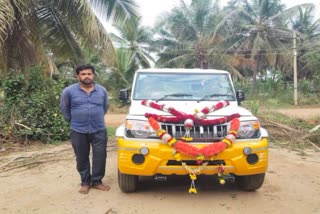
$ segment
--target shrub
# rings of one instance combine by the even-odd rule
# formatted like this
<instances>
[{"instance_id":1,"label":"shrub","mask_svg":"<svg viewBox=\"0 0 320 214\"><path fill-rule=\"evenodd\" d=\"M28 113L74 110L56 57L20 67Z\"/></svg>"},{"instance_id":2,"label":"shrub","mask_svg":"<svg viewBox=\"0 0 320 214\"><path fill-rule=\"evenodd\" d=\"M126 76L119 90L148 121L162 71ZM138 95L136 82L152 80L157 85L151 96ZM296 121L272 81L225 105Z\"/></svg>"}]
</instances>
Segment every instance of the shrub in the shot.
<instances>
[{"instance_id":1,"label":"shrub","mask_svg":"<svg viewBox=\"0 0 320 214\"><path fill-rule=\"evenodd\" d=\"M281 78L277 79L273 79L269 78L270 79L261 79L257 80L255 94L253 98L251 92L252 82L247 80L242 82L235 81L235 89L243 89L246 95L246 99L249 101L259 100L261 105L267 103L279 105L292 104L294 103L293 96L294 91L293 86L293 82L285 81ZM298 80L298 100L299 104L303 105L314 104L320 104L320 84L318 79L314 79L312 80Z\"/></svg>"},{"instance_id":2,"label":"shrub","mask_svg":"<svg viewBox=\"0 0 320 214\"><path fill-rule=\"evenodd\" d=\"M40 140L43 142L50 142L66 140L69 135L69 125L64 121L63 117L60 113L59 107L60 93L67 83L64 81L59 81L48 79L44 76L39 68L31 68L29 75L11 75L6 79L2 81L2 87L4 91L4 101L0 109L1 115L1 125L2 133L9 135L13 135L22 139L31 140Z\"/></svg>"}]
</instances>

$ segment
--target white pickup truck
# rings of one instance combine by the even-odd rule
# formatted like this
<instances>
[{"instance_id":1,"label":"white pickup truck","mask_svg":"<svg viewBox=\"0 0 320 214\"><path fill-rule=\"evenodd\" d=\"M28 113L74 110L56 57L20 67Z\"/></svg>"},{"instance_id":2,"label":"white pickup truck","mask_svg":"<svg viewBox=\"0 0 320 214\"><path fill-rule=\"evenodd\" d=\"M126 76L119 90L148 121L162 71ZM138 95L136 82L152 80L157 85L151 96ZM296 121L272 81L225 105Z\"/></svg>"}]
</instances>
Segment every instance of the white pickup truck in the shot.
<instances>
[{"instance_id":1,"label":"white pickup truck","mask_svg":"<svg viewBox=\"0 0 320 214\"><path fill-rule=\"evenodd\" d=\"M243 190L252 191L262 186L268 165L268 132L261 127L257 118L249 111L240 105L244 98L243 91L235 91L231 77L228 71L208 69L143 69L136 71L131 91L124 89L120 90L119 97L122 101L130 102L130 108L125 123L117 129L116 134L118 145L118 182L120 189L124 192L133 192L137 190L140 176L190 175L193 181L198 174L219 176L223 185L225 175L231 176ZM188 192L197 192L192 187Z\"/></svg>"}]
</instances>

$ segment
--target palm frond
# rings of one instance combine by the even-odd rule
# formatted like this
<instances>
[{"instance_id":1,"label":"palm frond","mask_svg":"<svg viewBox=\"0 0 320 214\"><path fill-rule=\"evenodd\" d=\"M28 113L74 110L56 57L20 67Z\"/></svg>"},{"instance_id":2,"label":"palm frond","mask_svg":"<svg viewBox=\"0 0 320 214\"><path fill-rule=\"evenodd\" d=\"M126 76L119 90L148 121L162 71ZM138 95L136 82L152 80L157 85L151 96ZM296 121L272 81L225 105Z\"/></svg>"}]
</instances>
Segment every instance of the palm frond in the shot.
<instances>
[{"instance_id":1,"label":"palm frond","mask_svg":"<svg viewBox=\"0 0 320 214\"><path fill-rule=\"evenodd\" d=\"M116 23L122 23L127 19L133 16L139 16L137 4L132 0L89 0L90 3L97 12L97 13L101 18L107 22L107 21L111 21L111 20Z\"/></svg>"},{"instance_id":2,"label":"palm frond","mask_svg":"<svg viewBox=\"0 0 320 214\"><path fill-rule=\"evenodd\" d=\"M306 3L304 4L300 4L289 8L283 11L281 11L269 18L268 17L268 22L271 23L278 19L287 18L287 19L293 16L299 12L299 8L313 8L314 6L314 4L310 3Z\"/></svg>"},{"instance_id":3,"label":"palm frond","mask_svg":"<svg viewBox=\"0 0 320 214\"><path fill-rule=\"evenodd\" d=\"M8 4L8 2L6 1L0 1L0 48L1 48L5 41L8 35L8 34L13 27L13 23L15 19L14 14L14 10L12 6L13 5Z\"/></svg>"}]
</instances>

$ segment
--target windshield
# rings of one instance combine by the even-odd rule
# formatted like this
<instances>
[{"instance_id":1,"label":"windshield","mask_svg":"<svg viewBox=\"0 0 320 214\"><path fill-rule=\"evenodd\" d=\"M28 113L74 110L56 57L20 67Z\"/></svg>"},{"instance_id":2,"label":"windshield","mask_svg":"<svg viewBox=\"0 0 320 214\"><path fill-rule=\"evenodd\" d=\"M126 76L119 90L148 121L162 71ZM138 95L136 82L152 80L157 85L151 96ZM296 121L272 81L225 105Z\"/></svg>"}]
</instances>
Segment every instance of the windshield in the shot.
<instances>
[{"instance_id":1,"label":"windshield","mask_svg":"<svg viewBox=\"0 0 320 214\"><path fill-rule=\"evenodd\" d=\"M217 73L213 74L203 73L155 73L149 72L151 73L138 73L136 79L135 86L133 89L133 99L138 100L142 100L146 99L151 100L193 100L197 101L208 100L235 100L234 92L229 75L222 73Z\"/></svg>"}]
</instances>

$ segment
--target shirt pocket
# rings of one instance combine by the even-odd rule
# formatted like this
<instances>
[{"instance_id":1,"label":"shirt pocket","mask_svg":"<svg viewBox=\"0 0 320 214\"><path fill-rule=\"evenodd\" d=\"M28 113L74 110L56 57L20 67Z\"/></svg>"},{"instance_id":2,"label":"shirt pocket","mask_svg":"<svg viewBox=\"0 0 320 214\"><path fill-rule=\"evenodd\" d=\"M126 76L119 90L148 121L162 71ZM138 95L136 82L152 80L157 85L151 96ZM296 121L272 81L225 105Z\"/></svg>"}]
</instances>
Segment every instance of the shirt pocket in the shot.
<instances>
[{"instance_id":1,"label":"shirt pocket","mask_svg":"<svg viewBox=\"0 0 320 214\"><path fill-rule=\"evenodd\" d=\"M75 107L83 106L87 104L87 97L81 96L74 96L71 101L72 106Z\"/></svg>"},{"instance_id":2,"label":"shirt pocket","mask_svg":"<svg viewBox=\"0 0 320 214\"><path fill-rule=\"evenodd\" d=\"M100 95L96 95L89 98L90 102L91 103L95 105L103 106L104 102L104 97Z\"/></svg>"}]
</instances>

